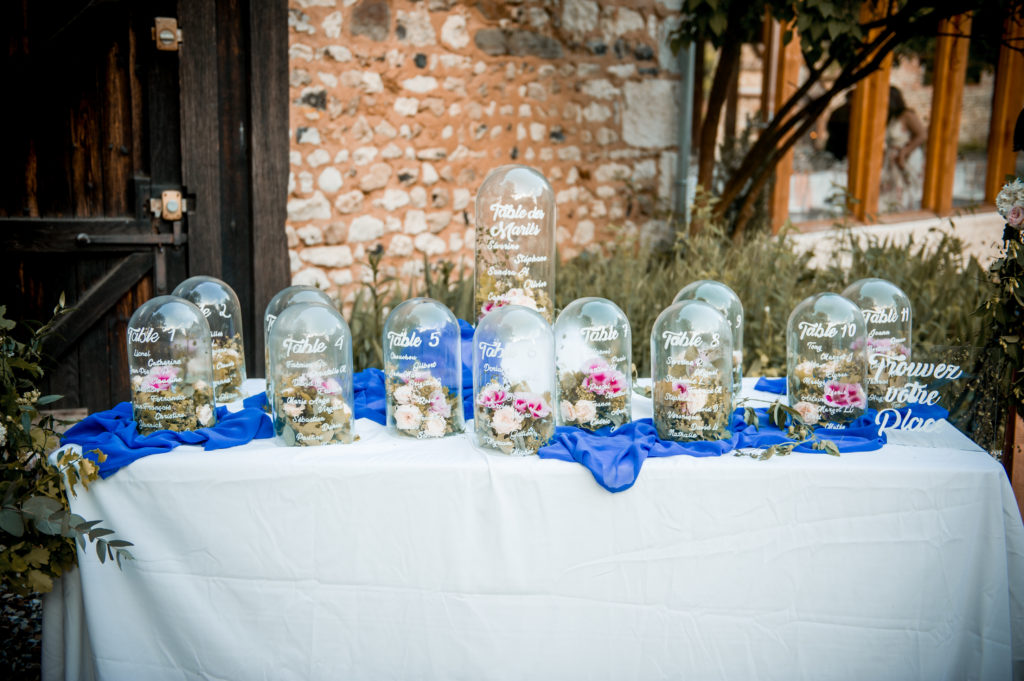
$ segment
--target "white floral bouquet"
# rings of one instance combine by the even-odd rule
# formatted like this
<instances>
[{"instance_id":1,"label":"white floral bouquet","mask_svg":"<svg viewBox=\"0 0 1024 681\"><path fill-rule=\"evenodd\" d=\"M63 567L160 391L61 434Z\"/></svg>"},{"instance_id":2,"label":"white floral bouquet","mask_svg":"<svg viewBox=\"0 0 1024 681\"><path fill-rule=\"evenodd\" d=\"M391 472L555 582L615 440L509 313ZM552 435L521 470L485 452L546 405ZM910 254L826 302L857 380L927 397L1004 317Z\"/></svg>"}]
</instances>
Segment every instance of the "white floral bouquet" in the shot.
<instances>
[{"instance_id":1,"label":"white floral bouquet","mask_svg":"<svg viewBox=\"0 0 1024 681\"><path fill-rule=\"evenodd\" d=\"M1006 184L998 194L995 201L997 210L1010 227L1020 231L1024 222L1024 182L1019 177Z\"/></svg>"},{"instance_id":2,"label":"white floral bouquet","mask_svg":"<svg viewBox=\"0 0 1024 681\"><path fill-rule=\"evenodd\" d=\"M587 363L583 371L561 371L559 378L559 403L560 423L594 430L609 425L616 428L630 421L631 417L627 410L628 402L629 380L625 375L603 360L596 359Z\"/></svg>"},{"instance_id":3,"label":"white floral bouquet","mask_svg":"<svg viewBox=\"0 0 1024 681\"><path fill-rule=\"evenodd\" d=\"M437 438L456 433L462 432L463 428L461 417L461 395L443 385L439 379L428 374L417 373L410 375L389 377L386 385L388 406L393 417L396 430L401 435L420 438Z\"/></svg>"}]
</instances>

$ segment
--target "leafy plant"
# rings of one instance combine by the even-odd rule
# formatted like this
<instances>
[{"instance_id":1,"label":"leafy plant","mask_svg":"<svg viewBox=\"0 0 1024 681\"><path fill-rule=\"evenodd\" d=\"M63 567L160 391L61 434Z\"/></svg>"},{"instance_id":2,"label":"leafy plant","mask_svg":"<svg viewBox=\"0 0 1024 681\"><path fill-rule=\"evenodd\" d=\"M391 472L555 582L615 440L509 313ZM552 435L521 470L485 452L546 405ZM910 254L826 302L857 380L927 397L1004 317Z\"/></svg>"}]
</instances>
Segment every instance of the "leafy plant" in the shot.
<instances>
[{"instance_id":1,"label":"leafy plant","mask_svg":"<svg viewBox=\"0 0 1024 681\"><path fill-rule=\"evenodd\" d=\"M0 452L0 577L6 587L19 594L50 592L55 579L76 563L76 542L83 550L88 542L94 544L99 561L113 560L120 567L125 560L131 560L130 542L114 537L114 531L100 526L101 520L88 521L70 511L68 494L75 495L75 485L80 484L85 488L98 477L98 467L94 462L70 451L62 453L54 466L46 457L60 444L54 417L43 413L39 409L59 401L60 395L41 395L37 387L43 376L43 340L52 333L55 321L67 312L63 295L50 321L34 329L29 326L27 339L21 342L15 337L16 323L5 318L6 306L0 306ZM95 452L101 462L105 457L101 452Z\"/></svg>"},{"instance_id":2,"label":"leafy plant","mask_svg":"<svg viewBox=\"0 0 1024 681\"><path fill-rule=\"evenodd\" d=\"M820 439L812 427L805 423L797 410L777 400L766 409L770 424L785 432L787 438L794 441L775 444L750 456L762 461L769 459L776 455L781 456L789 455L798 445L810 443L812 448L833 456L840 456L839 448L833 441ZM744 421L759 431L759 417L753 408L744 406ZM744 456L748 453L738 450L734 456Z\"/></svg>"}]
</instances>

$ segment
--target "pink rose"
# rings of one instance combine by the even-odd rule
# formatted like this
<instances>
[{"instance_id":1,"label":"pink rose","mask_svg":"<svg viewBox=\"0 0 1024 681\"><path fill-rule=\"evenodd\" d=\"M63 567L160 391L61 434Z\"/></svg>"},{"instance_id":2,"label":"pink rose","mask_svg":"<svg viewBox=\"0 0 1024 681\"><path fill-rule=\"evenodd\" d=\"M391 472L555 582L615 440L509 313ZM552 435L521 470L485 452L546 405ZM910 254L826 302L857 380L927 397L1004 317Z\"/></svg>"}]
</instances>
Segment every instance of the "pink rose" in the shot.
<instances>
[{"instance_id":1,"label":"pink rose","mask_svg":"<svg viewBox=\"0 0 1024 681\"><path fill-rule=\"evenodd\" d=\"M832 382L825 385L824 400L829 406L843 408L863 408L866 403L865 393L862 386L858 383L852 383Z\"/></svg>"},{"instance_id":2,"label":"pink rose","mask_svg":"<svg viewBox=\"0 0 1024 681\"><path fill-rule=\"evenodd\" d=\"M342 389L340 383L333 378L324 379L321 377L314 377L313 384L316 388L318 393L323 394L336 394L340 393Z\"/></svg>"},{"instance_id":3,"label":"pink rose","mask_svg":"<svg viewBox=\"0 0 1024 681\"><path fill-rule=\"evenodd\" d=\"M802 401L792 406L798 413L803 423L810 425L814 425L819 421L820 415L818 407L815 405L805 401Z\"/></svg>"},{"instance_id":4,"label":"pink rose","mask_svg":"<svg viewBox=\"0 0 1024 681\"><path fill-rule=\"evenodd\" d=\"M491 421L491 426L496 433L503 435L507 435L517 430L522 426L523 416L517 413L513 407L505 406L496 411Z\"/></svg>"},{"instance_id":5,"label":"pink rose","mask_svg":"<svg viewBox=\"0 0 1024 681\"><path fill-rule=\"evenodd\" d=\"M1018 229L1024 222L1024 209L1019 205L1014 205L1009 211L1006 218L1009 225Z\"/></svg>"},{"instance_id":6,"label":"pink rose","mask_svg":"<svg viewBox=\"0 0 1024 681\"><path fill-rule=\"evenodd\" d=\"M178 367L168 366L159 366L151 369L146 378L144 386L145 390L156 391L169 390L173 383L177 382L177 378L179 371Z\"/></svg>"},{"instance_id":7,"label":"pink rose","mask_svg":"<svg viewBox=\"0 0 1024 681\"><path fill-rule=\"evenodd\" d=\"M394 415L396 427L401 430L414 430L418 428L422 418L422 415L418 408L412 405L402 405L397 408Z\"/></svg>"},{"instance_id":8,"label":"pink rose","mask_svg":"<svg viewBox=\"0 0 1024 681\"><path fill-rule=\"evenodd\" d=\"M524 392L518 392L513 394L513 405L516 411L523 413L528 413L535 418L543 418L551 413L550 407L542 397L536 393Z\"/></svg>"},{"instance_id":9,"label":"pink rose","mask_svg":"<svg viewBox=\"0 0 1024 681\"><path fill-rule=\"evenodd\" d=\"M582 384L583 388L597 395L611 397L620 394L626 390L626 381L624 375L606 364L602 365L592 363L588 369L590 373L584 380Z\"/></svg>"},{"instance_id":10,"label":"pink rose","mask_svg":"<svg viewBox=\"0 0 1024 681\"><path fill-rule=\"evenodd\" d=\"M439 391L431 394L429 402L429 411L432 413L437 415L442 418L448 418L451 413L451 405L442 393Z\"/></svg>"},{"instance_id":11,"label":"pink rose","mask_svg":"<svg viewBox=\"0 0 1024 681\"><path fill-rule=\"evenodd\" d=\"M495 383L491 383L484 387L479 393L477 397L477 403L486 408L492 409L496 409L507 402L510 396L501 386Z\"/></svg>"}]
</instances>

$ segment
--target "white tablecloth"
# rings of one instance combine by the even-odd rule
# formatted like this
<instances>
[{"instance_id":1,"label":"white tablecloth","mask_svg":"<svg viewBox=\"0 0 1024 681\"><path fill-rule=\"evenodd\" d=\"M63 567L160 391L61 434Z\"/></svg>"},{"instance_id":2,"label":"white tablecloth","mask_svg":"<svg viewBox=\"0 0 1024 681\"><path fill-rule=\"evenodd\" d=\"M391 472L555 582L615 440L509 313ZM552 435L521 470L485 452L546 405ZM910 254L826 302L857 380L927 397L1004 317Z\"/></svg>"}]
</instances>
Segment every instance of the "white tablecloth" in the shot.
<instances>
[{"instance_id":1,"label":"white tablecloth","mask_svg":"<svg viewBox=\"0 0 1024 681\"><path fill-rule=\"evenodd\" d=\"M764 462L734 457L648 459L634 488L610 495L578 464L484 453L472 447L468 436L416 443L389 437L376 423L358 422L359 443L321 448L285 448L270 440L212 453L188 446L138 461L74 499L73 511L111 527L135 543L136 560L121 571L98 562L91 546L80 558L81 568L47 602L44 632L44 678L161 679L467 679L609 679L868 680L1024 678L1024 532L1011 488L1000 465L952 429L942 434L943 449L890 444L880 451L840 456L797 454ZM637 415L649 414L649 401L639 400Z\"/></svg>"}]
</instances>

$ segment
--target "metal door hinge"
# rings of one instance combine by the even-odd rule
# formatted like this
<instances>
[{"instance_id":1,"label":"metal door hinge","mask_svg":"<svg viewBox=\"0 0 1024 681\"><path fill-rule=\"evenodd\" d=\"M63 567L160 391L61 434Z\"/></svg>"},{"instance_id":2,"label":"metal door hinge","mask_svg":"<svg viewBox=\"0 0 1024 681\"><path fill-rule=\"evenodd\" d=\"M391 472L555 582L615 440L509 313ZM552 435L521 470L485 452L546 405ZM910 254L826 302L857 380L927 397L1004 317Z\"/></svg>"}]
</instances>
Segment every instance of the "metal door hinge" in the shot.
<instances>
[{"instance_id":1,"label":"metal door hinge","mask_svg":"<svg viewBox=\"0 0 1024 681\"><path fill-rule=\"evenodd\" d=\"M178 27L176 18L170 17L155 17L154 21L154 25L151 29L151 34L158 50L165 51L178 51L179 44L183 42L183 37L182 32Z\"/></svg>"},{"instance_id":2,"label":"metal door hinge","mask_svg":"<svg viewBox=\"0 0 1024 681\"><path fill-rule=\"evenodd\" d=\"M185 212L187 212L187 202L182 196L181 191L175 190L163 190L160 198L150 198L149 203L149 208L154 217L170 221L180 220Z\"/></svg>"}]
</instances>

